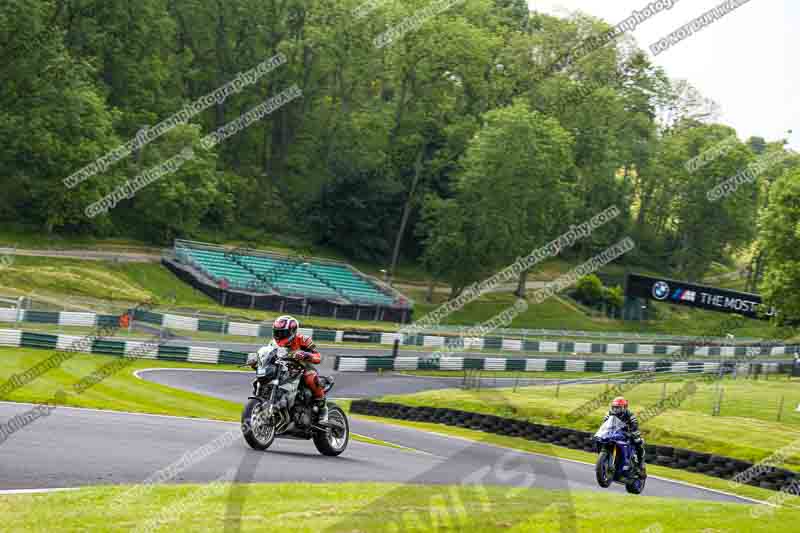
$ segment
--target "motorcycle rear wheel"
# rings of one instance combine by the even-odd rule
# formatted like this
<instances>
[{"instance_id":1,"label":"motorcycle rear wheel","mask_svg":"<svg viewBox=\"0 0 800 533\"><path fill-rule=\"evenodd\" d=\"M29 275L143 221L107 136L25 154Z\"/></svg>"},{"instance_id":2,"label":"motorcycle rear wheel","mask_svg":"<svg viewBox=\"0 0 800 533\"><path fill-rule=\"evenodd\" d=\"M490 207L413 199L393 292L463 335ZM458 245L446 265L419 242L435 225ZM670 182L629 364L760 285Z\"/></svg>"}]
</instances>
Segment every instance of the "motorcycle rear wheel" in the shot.
<instances>
[{"instance_id":1,"label":"motorcycle rear wheel","mask_svg":"<svg viewBox=\"0 0 800 533\"><path fill-rule=\"evenodd\" d=\"M255 399L250 399L243 409L241 423L242 421L242 431L245 441L254 449L262 451L270 447L275 438L275 426L269 423L265 418L263 411L263 403Z\"/></svg>"},{"instance_id":2,"label":"motorcycle rear wheel","mask_svg":"<svg viewBox=\"0 0 800 533\"><path fill-rule=\"evenodd\" d=\"M612 479L609 475L608 469L609 455L608 451L604 449L600 453L596 463L596 478L599 486L603 488L608 488L612 483Z\"/></svg>"},{"instance_id":3,"label":"motorcycle rear wheel","mask_svg":"<svg viewBox=\"0 0 800 533\"><path fill-rule=\"evenodd\" d=\"M337 456L344 452L348 445L350 436L349 423L346 415L342 409L329 403L328 412L328 421L344 427L340 431L330 427L325 433L318 431L314 433L313 438L314 443L319 452L326 456Z\"/></svg>"}]
</instances>

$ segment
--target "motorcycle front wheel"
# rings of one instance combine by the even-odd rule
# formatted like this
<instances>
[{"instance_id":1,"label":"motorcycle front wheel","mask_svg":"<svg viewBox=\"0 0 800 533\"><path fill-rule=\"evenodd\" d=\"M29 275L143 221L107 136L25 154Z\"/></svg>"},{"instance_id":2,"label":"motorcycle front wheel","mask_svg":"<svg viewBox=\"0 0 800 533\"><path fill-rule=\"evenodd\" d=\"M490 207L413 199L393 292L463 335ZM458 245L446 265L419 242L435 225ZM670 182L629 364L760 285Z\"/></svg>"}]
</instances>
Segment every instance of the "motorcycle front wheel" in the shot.
<instances>
[{"instance_id":1,"label":"motorcycle front wheel","mask_svg":"<svg viewBox=\"0 0 800 533\"><path fill-rule=\"evenodd\" d=\"M328 420L331 425L326 432L318 431L314 433L313 440L316 447L321 454L328 456L337 456L344 452L349 442L350 433L349 430L349 422L346 415L342 409L329 403L329 409Z\"/></svg>"},{"instance_id":2,"label":"motorcycle front wheel","mask_svg":"<svg viewBox=\"0 0 800 533\"><path fill-rule=\"evenodd\" d=\"M273 442L275 438L275 426L267 419L264 404L263 402L255 399L250 399L245 406L242 413L242 432L245 440L253 449L265 451Z\"/></svg>"},{"instance_id":3,"label":"motorcycle front wheel","mask_svg":"<svg viewBox=\"0 0 800 533\"><path fill-rule=\"evenodd\" d=\"M599 486L603 488L607 488L611 485L612 481L608 466L609 464L609 455L608 450L604 449L600 453L596 463L596 478Z\"/></svg>"},{"instance_id":4,"label":"motorcycle front wheel","mask_svg":"<svg viewBox=\"0 0 800 533\"><path fill-rule=\"evenodd\" d=\"M625 484L626 490L628 493L635 494L641 494L644 490L646 479L646 474L640 476L642 477L637 476L637 478Z\"/></svg>"}]
</instances>

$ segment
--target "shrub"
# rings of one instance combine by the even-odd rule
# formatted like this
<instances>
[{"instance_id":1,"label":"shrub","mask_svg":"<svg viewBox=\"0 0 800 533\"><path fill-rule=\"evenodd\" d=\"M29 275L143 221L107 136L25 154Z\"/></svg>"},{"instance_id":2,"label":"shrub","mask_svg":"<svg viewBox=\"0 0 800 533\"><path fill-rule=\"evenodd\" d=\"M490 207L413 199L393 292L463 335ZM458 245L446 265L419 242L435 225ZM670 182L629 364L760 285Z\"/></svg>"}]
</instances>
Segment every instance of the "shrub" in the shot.
<instances>
[{"instance_id":1,"label":"shrub","mask_svg":"<svg viewBox=\"0 0 800 533\"><path fill-rule=\"evenodd\" d=\"M590 306L594 306L604 301L604 288L602 282L595 274L582 277L576 285L575 298L580 302Z\"/></svg>"}]
</instances>

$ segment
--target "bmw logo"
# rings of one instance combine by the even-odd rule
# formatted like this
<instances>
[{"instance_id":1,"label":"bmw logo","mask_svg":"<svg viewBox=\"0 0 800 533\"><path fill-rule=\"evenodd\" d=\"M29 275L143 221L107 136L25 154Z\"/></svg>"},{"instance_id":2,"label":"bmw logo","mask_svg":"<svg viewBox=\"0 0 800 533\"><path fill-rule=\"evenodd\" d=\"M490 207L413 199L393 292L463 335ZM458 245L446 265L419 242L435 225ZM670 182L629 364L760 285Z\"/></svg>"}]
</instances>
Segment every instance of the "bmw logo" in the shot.
<instances>
[{"instance_id":1,"label":"bmw logo","mask_svg":"<svg viewBox=\"0 0 800 533\"><path fill-rule=\"evenodd\" d=\"M652 293L655 298L659 300L665 300L669 294L669 286L666 282L658 281L653 286Z\"/></svg>"}]
</instances>

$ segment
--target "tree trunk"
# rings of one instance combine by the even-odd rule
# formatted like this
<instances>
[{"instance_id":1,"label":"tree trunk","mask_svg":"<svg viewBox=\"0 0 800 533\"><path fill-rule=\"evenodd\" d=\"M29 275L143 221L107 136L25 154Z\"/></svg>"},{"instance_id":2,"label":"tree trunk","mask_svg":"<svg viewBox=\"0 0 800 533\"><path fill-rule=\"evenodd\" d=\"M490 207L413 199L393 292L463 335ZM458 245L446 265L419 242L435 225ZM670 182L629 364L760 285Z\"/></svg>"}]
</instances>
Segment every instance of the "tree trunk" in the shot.
<instances>
[{"instance_id":1,"label":"tree trunk","mask_svg":"<svg viewBox=\"0 0 800 533\"><path fill-rule=\"evenodd\" d=\"M425 301L429 304L433 303L433 297L435 289L435 283L432 279L429 283L426 295Z\"/></svg>"},{"instance_id":2,"label":"tree trunk","mask_svg":"<svg viewBox=\"0 0 800 533\"><path fill-rule=\"evenodd\" d=\"M217 5L218 15L216 31L215 54L217 62L217 78L216 83L218 87L224 84L226 79L226 72L228 64L227 43L227 35L226 24L224 16L224 7L221 0L218 0ZM217 130L225 124L225 110L224 101L215 105L215 119Z\"/></svg>"},{"instance_id":3,"label":"tree trunk","mask_svg":"<svg viewBox=\"0 0 800 533\"><path fill-rule=\"evenodd\" d=\"M391 286L393 282L393 278L398 258L403 235L405 230L410 212L412 202L414 195L422 170L422 165L425 148L424 146L420 148L415 164L415 168L414 177L412 183L403 211L400 224L396 238L388 277L388 284Z\"/></svg>"},{"instance_id":4,"label":"tree trunk","mask_svg":"<svg viewBox=\"0 0 800 533\"><path fill-rule=\"evenodd\" d=\"M524 271L520 273L517 284L517 288L514 294L519 298L525 298L526 296L527 271Z\"/></svg>"},{"instance_id":5,"label":"tree trunk","mask_svg":"<svg viewBox=\"0 0 800 533\"><path fill-rule=\"evenodd\" d=\"M758 288L759 283L763 276L764 266L763 255L763 251L759 251L755 259L755 265L753 270L753 274L751 284L751 291L756 292Z\"/></svg>"}]
</instances>

